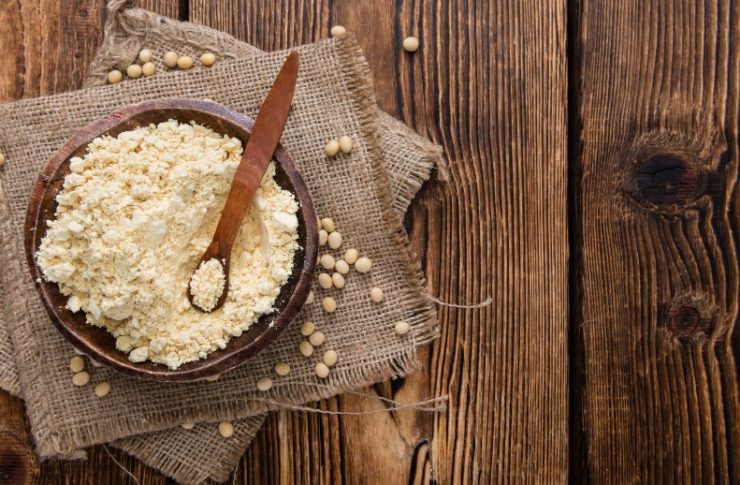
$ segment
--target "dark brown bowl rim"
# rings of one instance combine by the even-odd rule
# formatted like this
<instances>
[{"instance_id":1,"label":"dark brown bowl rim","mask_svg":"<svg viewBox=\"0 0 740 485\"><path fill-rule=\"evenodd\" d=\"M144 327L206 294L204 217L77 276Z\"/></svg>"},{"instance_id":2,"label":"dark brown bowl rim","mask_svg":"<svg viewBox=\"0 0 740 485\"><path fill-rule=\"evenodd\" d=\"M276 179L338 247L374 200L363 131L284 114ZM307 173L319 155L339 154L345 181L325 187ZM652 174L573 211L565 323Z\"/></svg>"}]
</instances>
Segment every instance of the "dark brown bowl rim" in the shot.
<instances>
[{"instance_id":1,"label":"dark brown bowl rim","mask_svg":"<svg viewBox=\"0 0 740 485\"><path fill-rule=\"evenodd\" d=\"M309 293L318 249L318 232L316 215L308 189L294 162L285 149L279 144L273 156L287 176L299 204L299 224L305 224L305 240L299 240L304 252L303 266L298 272L295 286L286 303L279 311L270 314L270 323L264 325L264 330L252 340L237 348L228 348L237 338L231 338L226 349L213 352L204 359L188 363L175 370L170 370L166 366L149 362L135 363L120 359L121 352L115 349L111 352L93 345L84 337L92 332L70 327L64 317L72 314L69 310L57 307L51 299L49 291L58 290L56 283L45 282L34 258L47 225L42 220L42 202L48 198L47 192L58 171L64 167L75 152L82 147L87 145L95 138L110 132L123 123L144 113L171 110L186 113L199 112L250 133L253 125L252 119L215 102L181 98L170 98L149 101L127 106L89 125L70 138L49 160L40 172L32 190L26 217L24 238L27 262L37 290L54 325L77 349L96 361L109 366L124 374L144 379L167 382L189 382L219 375L242 364L267 346L286 328L299 312ZM118 361L111 356L112 352L120 353ZM85 324L91 329L101 329Z\"/></svg>"}]
</instances>

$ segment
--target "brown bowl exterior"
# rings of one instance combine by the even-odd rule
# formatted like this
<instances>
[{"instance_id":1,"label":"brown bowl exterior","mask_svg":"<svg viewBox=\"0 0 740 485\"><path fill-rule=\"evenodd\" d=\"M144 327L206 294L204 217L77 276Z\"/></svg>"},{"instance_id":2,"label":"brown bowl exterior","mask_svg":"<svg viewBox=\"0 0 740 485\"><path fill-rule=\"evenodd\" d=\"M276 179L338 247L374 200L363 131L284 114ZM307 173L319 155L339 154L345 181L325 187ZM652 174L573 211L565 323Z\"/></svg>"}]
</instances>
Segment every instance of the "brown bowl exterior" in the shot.
<instances>
[{"instance_id":1,"label":"brown bowl exterior","mask_svg":"<svg viewBox=\"0 0 740 485\"><path fill-rule=\"evenodd\" d=\"M276 163L276 181L282 187L294 193L299 204L299 249L295 256L293 273L282 289L275 303L277 311L263 316L239 337L231 339L225 349L212 352L205 359L185 364L175 370L169 370L166 366L149 362L133 363L128 360L127 355L115 349L115 338L104 329L87 324L83 312L73 313L65 308L67 297L61 294L56 283L45 282L34 257L47 230L47 220L54 219L56 205L55 199L69 170L69 159L75 156L83 156L92 140L104 134L115 136L124 131L172 119L182 122L196 121L218 132L241 139L245 146L253 125L251 119L216 103L189 99L165 99L145 102L122 109L88 126L75 135L52 156L37 179L30 198L25 225L25 251L31 273L50 318L65 337L79 350L95 360L125 374L149 380L176 382L189 382L221 374L243 363L273 341L292 321L304 303L309 293L318 249L317 219L308 190L293 161L280 144L273 156Z\"/></svg>"}]
</instances>

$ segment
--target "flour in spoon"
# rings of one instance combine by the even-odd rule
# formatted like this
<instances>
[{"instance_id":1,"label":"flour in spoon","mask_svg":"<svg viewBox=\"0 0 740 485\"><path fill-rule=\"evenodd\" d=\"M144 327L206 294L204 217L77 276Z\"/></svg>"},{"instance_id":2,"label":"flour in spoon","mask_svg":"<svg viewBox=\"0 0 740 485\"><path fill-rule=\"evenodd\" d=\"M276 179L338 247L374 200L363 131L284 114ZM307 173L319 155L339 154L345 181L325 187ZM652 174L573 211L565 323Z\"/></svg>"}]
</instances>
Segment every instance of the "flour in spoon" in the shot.
<instances>
[{"instance_id":1,"label":"flour in spoon","mask_svg":"<svg viewBox=\"0 0 740 485\"><path fill-rule=\"evenodd\" d=\"M134 362L153 361L175 369L184 363L202 359L215 349L224 348L232 337L239 336L262 315L271 312L276 298L293 271L293 259L298 246L298 205L293 194L276 184L274 164L269 166L237 236L230 263L229 289L224 306L208 314L193 309L186 295L190 279L212 236L242 152L241 142L197 124L183 124L174 120L92 140L85 155L73 158L61 192L57 196L58 205L36 257L45 279L59 284L60 291L69 297L67 307L72 311L84 311L88 323L104 327L116 337L116 346Z\"/></svg>"},{"instance_id":2,"label":"flour in spoon","mask_svg":"<svg viewBox=\"0 0 740 485\"><path fill-rule=\"evenodd\" d=\"M213 258L201 263L193 274L189 283L189 287L193 303L204 311L210 311L215 307L225 288L225 276L224 267L218 259Z\"/></svg>"}]
</instances>

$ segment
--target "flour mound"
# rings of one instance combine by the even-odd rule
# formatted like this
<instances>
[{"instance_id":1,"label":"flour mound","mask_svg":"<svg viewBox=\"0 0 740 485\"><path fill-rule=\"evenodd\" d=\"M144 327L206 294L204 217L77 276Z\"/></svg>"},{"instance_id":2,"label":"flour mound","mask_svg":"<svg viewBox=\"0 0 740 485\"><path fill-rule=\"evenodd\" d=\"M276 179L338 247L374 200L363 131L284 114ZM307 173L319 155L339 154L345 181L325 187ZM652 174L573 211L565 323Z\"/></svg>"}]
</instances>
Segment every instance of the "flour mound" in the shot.
<instances>
[{"instance_id":1,"label":"flour mound","mask_svg":"<svg viewBox=\"0 0 740 485\"><path fill-rule=\"evenodd\" d=\"M283 189L274 181L275 167L270 164L237 236L231 258L228 295L222 308L205 314L192 308L186 294L192 273L212 237L242 153L242 142L195 123L185 124L172 120L121 133L117 137L103 136L92 141L85 156L73 158L61 192L57 196L58 207L36 256L45 280L58 283L61 292L69 296L67 307L72 311L84 311L88 323L104 327L117 338L117 349L129 353L130 360L162 363L174 369L187 362L205 358L209 352L225 347L230 338L240 335L262 315L271 312L281 288L292 274L294 254L298 247L297 216L298 205L292 193Z\"/></svg>"}]
</instances>

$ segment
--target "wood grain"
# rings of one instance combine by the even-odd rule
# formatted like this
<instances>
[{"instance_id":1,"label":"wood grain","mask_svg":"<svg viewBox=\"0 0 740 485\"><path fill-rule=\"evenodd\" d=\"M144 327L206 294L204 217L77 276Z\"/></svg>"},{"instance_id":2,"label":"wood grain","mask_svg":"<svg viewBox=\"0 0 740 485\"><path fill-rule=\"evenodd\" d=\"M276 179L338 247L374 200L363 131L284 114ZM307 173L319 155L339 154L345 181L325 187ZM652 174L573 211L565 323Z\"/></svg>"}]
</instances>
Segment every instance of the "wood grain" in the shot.
<instances>
[{"instance_id":1,"label":"wood grain","mask_svg":"<svg viewBox=\"0 0 740 485\"><path fill-rule=\"evenodd\" d=\"M737 378L738 262L738 146L740 74L738 45L740 2L728 1L631 0L620 2L582 0L576 12L577 75L576 124L583 126L574 142L574 209L571 224L579 295L571 352L583 362L582 386L572 398L581 404L582 416L573 419L582 438L583 478L598 483L618 477L625 482L668 483L736 483L740 475L740 397Z\"/></svg>"},{"instance_id":2,"label":"wood grain","mask_svg":"<svg viewBox=\"0 0 740 485\"><path fill-rule=\"evenodd\" d=\"M237 475L264 483L371 483L381 477L393 483L479 483L525 477L535 480L564 480L567 473L567 436L566 353L567 292L566 149L565 118L566 99L565 2L533 2L514 7L506 3L417 1L400 4L390 0L367 2L241 2L234 0L191 0L191 20L226 31L267 51L326 38L331 25L340 24L357 35L374 74L379 105L444 145L452 164L452 183L428 186L406 220L414 246L423 259L431 290L446 300L475 302L492 295L497 304L483 311L442 309L442 338L421 354L427 368L404 380L377 385L365 391L409 401L435 394L450 394L453 412L438 417L411 412L340 418L282 412L272 415L256 440L261 444L279 440L280 453L247 453ZM345 396L320 403L321 408L364 410L381 407L379 402ZM423 48L413 56L400 50L401 39L409 35L419 35Z\"/></svg>"}]
</instances>

